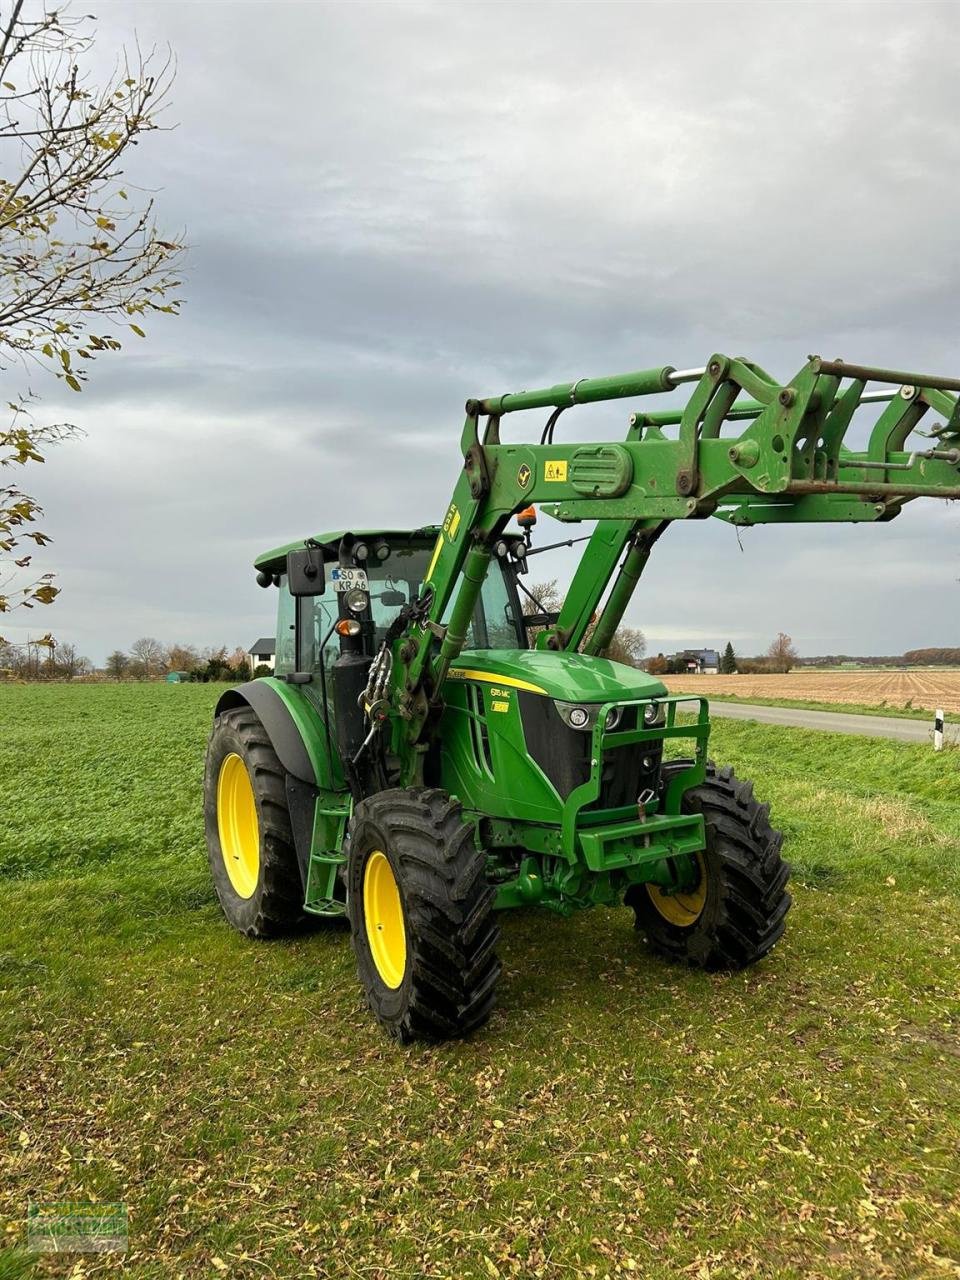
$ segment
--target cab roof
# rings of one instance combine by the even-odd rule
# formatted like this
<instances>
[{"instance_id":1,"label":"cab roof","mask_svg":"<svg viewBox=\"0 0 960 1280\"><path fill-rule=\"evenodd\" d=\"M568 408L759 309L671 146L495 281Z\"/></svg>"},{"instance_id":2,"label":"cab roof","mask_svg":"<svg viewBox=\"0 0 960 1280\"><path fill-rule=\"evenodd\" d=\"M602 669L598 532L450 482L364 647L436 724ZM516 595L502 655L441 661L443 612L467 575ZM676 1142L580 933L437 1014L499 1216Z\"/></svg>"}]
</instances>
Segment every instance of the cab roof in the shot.
<instances>
[{"instance_id":1,"label":"cab roof","mask_svg":"<svg viewBox=\"0 0 960 1280\"><path fill-rule=\"evenodd\" d=\"M368 529L341 530L311 535L311 542L320 544L323 550L324 560L337 559L340 541L347 532L357 539L368 540L381 538L393 544L401 540L408 540L413 544L431 545L436 539L440 531L440 525L427 525L414 530ZM285 567L287 553L291 551L303 549L307 539L301 539L263 553L254 562L255 569L281 573Z\"/></svg>"}]
</instances>

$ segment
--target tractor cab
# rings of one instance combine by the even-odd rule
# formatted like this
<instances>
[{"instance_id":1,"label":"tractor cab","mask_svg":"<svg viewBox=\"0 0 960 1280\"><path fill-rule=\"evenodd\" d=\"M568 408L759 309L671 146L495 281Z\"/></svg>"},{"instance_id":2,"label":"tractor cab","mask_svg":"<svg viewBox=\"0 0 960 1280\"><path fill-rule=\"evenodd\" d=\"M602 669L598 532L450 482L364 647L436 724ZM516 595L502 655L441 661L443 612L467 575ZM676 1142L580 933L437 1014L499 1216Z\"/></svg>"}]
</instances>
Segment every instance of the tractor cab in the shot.
<instances>
[{"instance_id":1,"label":"tractor cab","mask_svg":"<svg viewBox=\"0 0 960 1280\"><path fill-rule=\"evenodd\" d=\"M414 531L337 531L281 547L262 555L255 561L260 585L279 587L276 641L276 675L296 683L310 683L329 671L343 651L374 658L400 614L421 599L441 529L433 525ZM471 650L527 648L526 632L515 577L506 558L487 575L468 627L467 646ZM306 594L291 580L289 556L314 557L317 569L311 594Z\"/></svg>"}]
</instances>

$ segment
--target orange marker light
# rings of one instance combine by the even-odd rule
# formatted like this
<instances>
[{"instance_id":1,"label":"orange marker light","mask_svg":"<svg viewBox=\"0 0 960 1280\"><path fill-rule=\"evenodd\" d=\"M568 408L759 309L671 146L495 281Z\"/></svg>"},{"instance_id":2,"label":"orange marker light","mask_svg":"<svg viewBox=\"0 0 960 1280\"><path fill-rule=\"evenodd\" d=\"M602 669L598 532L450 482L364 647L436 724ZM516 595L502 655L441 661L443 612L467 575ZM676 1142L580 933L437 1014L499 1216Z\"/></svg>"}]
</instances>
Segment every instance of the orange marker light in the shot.
<instances>
[{"instance_id":1,"label":"orange marker light","mask_svg":"<svg viewBox=\"0 0 960 1280\"><path fill-rule=\"evenodd\" d=\"M516 518L519 526L524 529L532 528L537 522L536 508L532 505L518 513Z\"/></svg>"},{"instance_id":2,"label":"orange marker light","mask_svg":"<svg viewBox=\"0 0 960 1280\"><path fill-rule=\"evenodd\" d=\"M351 619L341 619L336 623L335 628L336 633L342 637L355 636L359 634L361 630L361 625L358 621Z\"/></svg>"}]
</instances>

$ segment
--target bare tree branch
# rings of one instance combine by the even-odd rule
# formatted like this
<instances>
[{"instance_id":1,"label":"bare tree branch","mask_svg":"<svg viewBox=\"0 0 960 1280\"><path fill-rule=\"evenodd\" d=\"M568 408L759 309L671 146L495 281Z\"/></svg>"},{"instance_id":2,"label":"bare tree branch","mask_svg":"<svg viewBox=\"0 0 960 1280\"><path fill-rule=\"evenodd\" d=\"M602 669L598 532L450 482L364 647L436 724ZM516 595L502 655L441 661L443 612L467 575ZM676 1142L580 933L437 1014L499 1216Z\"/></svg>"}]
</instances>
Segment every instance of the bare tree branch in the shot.
<instances>
[{"instance_id":1,"label":"bare tree branch","mask_svg":"<svg viewBox=\"0 0 960 1280\"><path fill-rule=\"evenodd\" d=\"M0 372L40 365L78 393L88 378L90 363L102 352L120 349L122 325L141 337L147 336L138 321L154 313L176 314L182 238L162 236L155 225L151 196L123 186L123 157L148 134L165 127L161 119L176 70L171 52L123 53L102 85L94 84L82 65L94 41L94 18L71 16L68 9L48 7L47 0L0 0ZM58 594L49 574L30 575L31 557L15 554L23 538L41 546L50 539L33 525L43 512L36 501L13 483L0 486L0 612L50 601ZM31 391L8 400L14 421L0 433L0 468L43 462L42 447L76 433L69 425L36 426L29 410L36 397ZM93 332L92 321L108 324L108 332Z\"/></svg>"}]
</instances>

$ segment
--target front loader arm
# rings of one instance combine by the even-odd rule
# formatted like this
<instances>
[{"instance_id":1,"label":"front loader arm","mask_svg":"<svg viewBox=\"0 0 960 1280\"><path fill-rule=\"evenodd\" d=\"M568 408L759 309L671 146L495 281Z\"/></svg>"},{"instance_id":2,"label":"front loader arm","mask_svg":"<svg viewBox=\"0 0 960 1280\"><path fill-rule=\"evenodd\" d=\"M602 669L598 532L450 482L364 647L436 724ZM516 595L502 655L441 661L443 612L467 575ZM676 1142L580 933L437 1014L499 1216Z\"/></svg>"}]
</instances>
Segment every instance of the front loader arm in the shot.
<instances>
[{"instance_id":1,"label":"front loader arm","mask_svg":"<svg viewBox=\"0 0 960 1280\"><path fill-rule=\"evenodd\" d=\"M960 498L960 381L810 358L790 382L782 385L753 363L716 354L703 369L679 371L667 366L613 378L586 379L541 390L468 401L462 440L464 465L432 557L418 616L396 649L395 699L408 743L417 743L451 661L460 653L495 546L511 516L533 502L562 522L599 521L576 571L558 622L537 638L540 647L579 648L613 574L618 574L587 647L601 653L614 634L656 539L672 520L717 517L734 524L886 521L914 497ZM625 441L605 443L549 443L558 415L573 405L663 393L686 383L696 383L684 408L633 413ZM505 413L539 408L555 410L539 444L500 442L500 423ZM865 450L853 451L843 443L858 410L872 402L885 402ZM926 435L930 447L907 452L909 435ZM925 433L918 426L930 413L945 420ZM887 389L866 389L871 382L887 384Z\"/></svg>"},{"instance_id":2,"label":"front loader arm","mask_svg":"<svg viewBox=\"0 0 960 1280\"><path fill-rule=\"evenodd\" d=\"M395 701L402 719L407 720L407 741L416 742L428 715L430 698L440 687L451 662L461 651L496 541L509 519L536 498L542 453L551 453L551 446L501 444L498 427L502 414L526 408L551 407L560 412L569 405L658 393L670 388L673 367L662 367L622 376L559 385L542 392L515 393L484 401L469 400L461 441L464 464L431 558L421 597L426 608L397 647L399 661L395 667ZM604 585L615 567L624 542L620 520L611 532L604 562ZM546 482L567 490L565 469L555 479L544 462ZM482 442L479 431L480 416L488 418ZM596 601L584 607L587 623Z\"/></svg>"}]
</instances>

